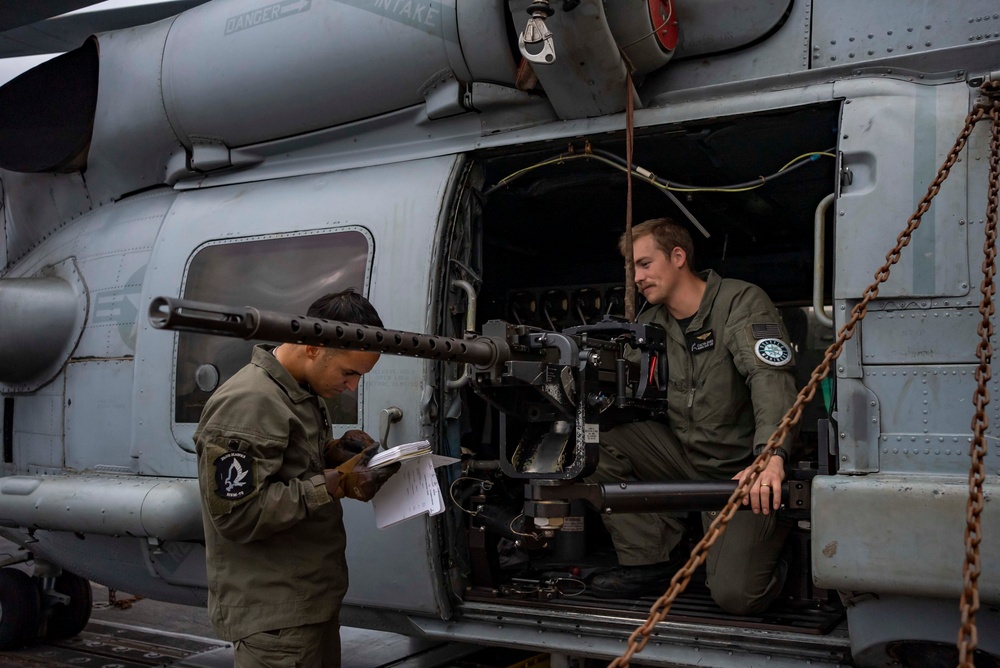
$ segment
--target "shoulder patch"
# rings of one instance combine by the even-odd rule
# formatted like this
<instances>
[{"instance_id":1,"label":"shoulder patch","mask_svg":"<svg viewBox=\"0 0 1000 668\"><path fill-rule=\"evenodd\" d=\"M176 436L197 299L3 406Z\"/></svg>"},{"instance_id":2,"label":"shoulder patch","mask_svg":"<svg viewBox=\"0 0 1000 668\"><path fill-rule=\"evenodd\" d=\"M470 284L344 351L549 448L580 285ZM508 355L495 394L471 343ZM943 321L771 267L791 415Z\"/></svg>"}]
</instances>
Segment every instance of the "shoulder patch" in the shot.
<instances>
[{"instance_id":1,"label":"shoulder patch","mask_svg":"<svg viewBox=\"0 0 1000 668\"><path fill-rule=\"evenodd\" d=\"M779 338L765 338L756 342L754 346L754 353L759 360L769 365L779 367L788 364L791 360L791 352L788 344Z\"/></svg>"},{"instance_id":2,"label":"shoulder patch","mask_svg":"<svg viewBox=\"0 0 1000 668\"><path fill-rule=\"evenodd\" d=\"M254 491L255 487L253 459L246 452L232 451L219 456L214 462L216 487L215 493L218 497L228 500L236 500L244 498Z\"/></svg>"},{"instance_id":3,"label":"shoulder patch","mask_svg":"<svg viewBox=\"0 0 1000 668\"><path fill-rule=\"evenodd\" d=\"M753 338L758 340L771 338L780 339L781 335L781 330L779 325L775 323L753 323L751 327Z\"/></svg>"}]
</instances>

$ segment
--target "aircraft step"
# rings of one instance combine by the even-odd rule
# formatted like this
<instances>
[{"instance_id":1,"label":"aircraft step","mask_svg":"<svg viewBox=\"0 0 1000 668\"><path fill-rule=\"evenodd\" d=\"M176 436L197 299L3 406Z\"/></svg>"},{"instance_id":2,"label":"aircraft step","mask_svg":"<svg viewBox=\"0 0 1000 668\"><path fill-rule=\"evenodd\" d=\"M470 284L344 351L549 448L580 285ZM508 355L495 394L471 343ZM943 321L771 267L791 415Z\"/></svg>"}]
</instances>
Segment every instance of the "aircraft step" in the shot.
<instances>
[{"instance_id":1,"label":"aircraft step","mask_svg":"<svg viewBox=\"0 0 1000 668\"><path fill-rule=\"evenodd\" d=\"M138 668L148 666L166 666L175 665L186 658L225 647L225 643L213 639L173 633L161 633L151 629L145 629L122 624L93 621L78 636L62 641L34 645L0 654L0 666L21 666L35 668L54 666L85 666L89 668Z\"/></svg>"},{"instance_id":2,"label":"aircraft step","mask_svg":"<svg viewBox=\"0 0 1000 668\"><path fill-rule=\"evenodd\" d=\"M775 631L794 632L810 635L826 635L842 624L845 618L844 609L838 605L818 601L791 603L779 600L764 613L750 616L740 616L727 613L715 604L706 588L694 583L677 600L666 617L667 622L706 624ZM538 586L533 588L522 584L518 592L497 595L494 591L483 588L472 588L466 592L466 600L479 602L500 603L516 600L520 606L544 610L562 610L612 616L616 618L634 617L637 624L643 622L658 597L646 596L634 599L607 599L594 596L585 591L551 592L552 587Z\"/></svg>"},{"instance_id":3,"label":"aircraft step","mask_svg":"<svg viewBox=\"0 0 1000 668\"><path fill-rule=\"evenodd\" d=\"M63 641L34 645L17 650L0 653L0 668L63 668L83 666L87 668L140 668L150 666L164 666L178 668L232 668L232 645L215 639L117 623L92 620L79 636ZM460 643L447 643L410 638L389 633L343 628L342 632L343 668L549 668L549 657L543 654L499 648L486 648Z\"/></svg>"}]
</instances>

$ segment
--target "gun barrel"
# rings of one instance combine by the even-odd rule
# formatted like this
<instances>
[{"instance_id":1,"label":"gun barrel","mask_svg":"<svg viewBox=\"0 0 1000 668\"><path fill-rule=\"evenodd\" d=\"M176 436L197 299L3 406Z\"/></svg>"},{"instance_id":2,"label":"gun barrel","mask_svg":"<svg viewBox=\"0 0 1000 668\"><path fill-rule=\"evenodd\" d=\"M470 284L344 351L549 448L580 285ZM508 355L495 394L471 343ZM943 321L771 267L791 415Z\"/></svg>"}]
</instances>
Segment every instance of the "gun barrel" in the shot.
<instances>
[{"instance_id":1,"label":"gun barrel","mask_svg":"<svg viewBox=\"0 0 1000 668\"><path fill-rule=\"evenodd\" d=\"M334 348L368 351L444 361L468 363L485 368L507 361L511 357L507 343L488 337L468 339L438 336L262 310L251 307L236 307L168 297L156 297L151 302L148 316L151 324L158 329L184 331L284 343L292 343Z\"/></svg>"}]
</instances>

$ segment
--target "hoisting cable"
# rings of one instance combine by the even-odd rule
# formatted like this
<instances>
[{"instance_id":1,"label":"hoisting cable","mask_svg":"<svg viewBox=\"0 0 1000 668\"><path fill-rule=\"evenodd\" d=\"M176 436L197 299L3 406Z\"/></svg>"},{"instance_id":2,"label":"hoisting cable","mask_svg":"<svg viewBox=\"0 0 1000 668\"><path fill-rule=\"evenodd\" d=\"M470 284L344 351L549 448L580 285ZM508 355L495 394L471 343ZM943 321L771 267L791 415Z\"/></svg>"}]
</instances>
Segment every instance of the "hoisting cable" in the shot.
<instances>
[{"instance_id":1,"label":"hoisting cable","mask_svg":"<svg viewBox=\"0 0 1000 668\"><path fill-rule=\"evenodd\" d=\"M632 243L632 218L633 214L632 201L634 130L634 117L633 86L631 72L626 59L626 162L627 184L626 215L624 254L625 266L624 307L624 315L627 322L635 322L635 273Z\"/></svg>"},{"instance_id":2,"label":"hoisting cable","mask_svg":"<svg viewBox=\"0 0 1000 668\"><path fill-rule=\"evenodd\" d=\"M866 316L868 304L878 296L879 286L889 278L891 266L899 261L902 249L910 243L911 238L961 153L975 125L985 114L985 107L977 104L966 118L965 125L934 179L883 264L874 275L875 281L867 287L858 303L852 308L850 318L839 331L836 341L827 348L823 360L813 371L809 379L750 468L750 473L740 481L727 503L707 529L704 536L694 547L687 562L672 578L669 588L652 606L647 620L630 634L626 651L609 664L609 668L622 668L630 665L629 660L646 646L656 625L664 619L677 596L686 588L694 572L707 558L709 549L722 534L744 498L789 432L800 420L804 406L812 399L821 381L828 375L832 362L840 355L843 345L854 335L856 326ZM978 607L978 593L976 581L978 577L979 513L982 508L982 482L984 471L981 457L977 460L975 452L980 449L974 438L966 544L967 575L962 605L963 628L960 632L959 654L961 659L974 653L976 637L974 615ZM997 173L993 171L1000 145L997 127L1000 122L1000 83L990 81L979 88L981 92L992 99L990 113L994 124L991 161L990 214L993 229L992 240L996 239L997 193L995 188ZM984 383L989 374L988 357L991 352L988 336L991 330L988 317L984 316L987 327L981 328L985 343L981 345L987 356L986 370L976 395L989 398ZM984 287L984 303L989 303L988 311L992 313L993 275L993 257L988 251L982 267L989 280L989 288ZM958 668L972 668L971 658L967 658ZM985 416L984 409L977 407L977 419ZM971 490L974 480L978 482L978 495ZM986 245L992 248L988 224ZM985 454L985 441L980 450Z\"/></svg>"},{"instance_id":3,"label":"hoisting cable","mask_svg":"<svg viewBox=\"0 0 1000 668\"><path fill-rule=\"evenodd\" d=\"M624 50L656 34L672 22L675 26L678 21L674 17L674 11L673 2L668 3L669 10L666 16L660 25L656 26L652 31L647 33L620 47L620 51L624 52Z\"/></svg>"}]
</instances>

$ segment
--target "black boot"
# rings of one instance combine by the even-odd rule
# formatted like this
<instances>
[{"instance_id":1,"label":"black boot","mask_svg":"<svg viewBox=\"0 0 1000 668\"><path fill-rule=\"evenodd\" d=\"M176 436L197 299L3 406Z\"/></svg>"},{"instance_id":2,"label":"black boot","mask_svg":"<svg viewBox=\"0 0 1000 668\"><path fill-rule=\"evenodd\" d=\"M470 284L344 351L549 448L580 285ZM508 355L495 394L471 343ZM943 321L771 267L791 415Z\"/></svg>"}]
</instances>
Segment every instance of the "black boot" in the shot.
<instances>
[{"instance_id":1,"label":"black boot","mask_svg":"<svg viewBox=\"0 0 1000 668\"><path fill-rule=\"evenodd\" d=\"M618 567L594 576L588 588L589 593L602 598L634 598L647 594L664 594L673 576L684 563L672 558L670 561L647 565Z\"/></svg>"}]
</instances>

